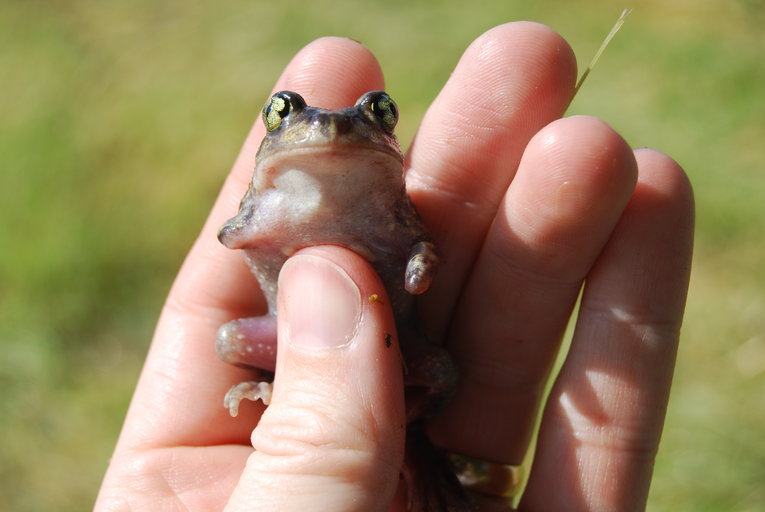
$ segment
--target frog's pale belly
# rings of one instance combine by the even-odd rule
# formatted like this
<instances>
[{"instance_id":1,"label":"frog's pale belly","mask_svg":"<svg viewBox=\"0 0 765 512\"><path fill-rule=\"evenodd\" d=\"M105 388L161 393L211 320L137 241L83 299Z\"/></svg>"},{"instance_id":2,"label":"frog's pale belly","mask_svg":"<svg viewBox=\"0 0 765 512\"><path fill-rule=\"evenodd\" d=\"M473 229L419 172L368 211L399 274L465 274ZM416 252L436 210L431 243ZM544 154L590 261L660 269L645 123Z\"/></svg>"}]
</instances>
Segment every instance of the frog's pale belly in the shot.
<instances>
[{"instance_id":1,"label":"frog's pale belly","mask_svg":"<svg viewBox=\"0 0 765 512\"><path fill-rule=\"evenodd\" d=\"M279 270L288 257L304 247L323 244L344 245L360 254L373 264L383 280L393 303L400 307L394 312L399 318L411 313L402 306L411 304L404 289L405 269L413 247L428 237L403 189L400 160L382 152L371 150L323 150L319 148L309 148L298 152L288 151L259 163L252 187L243 200L239 214L224 225L220 233L221 240L227 247L246 250L248 262L266 294L270 309L275 309L275 284Z\"/></svg>"},{"instance_id":2,"label":"frog's pale belly","mask_svg":"<svg viewBox=\"0 0 765 512\"><path fill-rule=\"evenodd\" d=\"M258 152L256 168L251 185L241 203L239 213L222 226L218 239L229 248L244 250L248 264L256 276L269 305L269 316L235 320L220 328L217 343L220 358L235 364L250 365L255 343L247 345L248 332L274 332L278 275L284 262L302 247L329 244L344 246L362 255L373 265L385 285L397 323L400 344L408 369L407 384L427 391L407 396L408 419L418 426L420 418L451 395L457 378L447 353L420 335L414 323L413 295L426 291L433 277L437 260L427 233L406 194L403 175L403 156L392 132L397 120L396 106L386 94L376 90L362 96L354 107L331 111L306 106L300 95L285 91L273 96L262 112L268 132ZM408 442L406 467L403 471L409 482L411 511L445 510L452 511L466 510L462 488L427 441L420 426L410 428L414 441ZM234 415L241 399L268 399L271 389L262 383L243 383L231 389L226 399Z\"/></svg>"}]
</instances>

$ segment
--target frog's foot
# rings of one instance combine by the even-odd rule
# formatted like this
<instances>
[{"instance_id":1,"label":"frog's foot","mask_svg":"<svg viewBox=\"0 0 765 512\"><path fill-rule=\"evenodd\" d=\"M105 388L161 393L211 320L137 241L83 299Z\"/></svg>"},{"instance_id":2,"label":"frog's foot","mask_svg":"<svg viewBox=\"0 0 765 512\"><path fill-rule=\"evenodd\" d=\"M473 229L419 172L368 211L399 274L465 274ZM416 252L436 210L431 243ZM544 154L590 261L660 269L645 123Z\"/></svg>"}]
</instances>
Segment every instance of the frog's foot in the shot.
<instances>
[{"instance_id":1,"label":"frog's foot","mask_svg":"<svg viewBox=\"0 0 765 512\"><path fill-rule=\"evenodd\" d=\"M224 398L224 407L228 408L231 416L235 418L238 414L239 403L243 400L249 400L254 401L261 400L266 406L270 403L272 392L272 383L268 382L258 382L252 381L250 382L243 382L232 387L226 394Z\"/></svg>"},{"instance_id":2,"label":"frog's foot","mask_svg":"<svg viewBox=\"0 0 765 512\"><path fill-rule=\"evenodd\" d=\"M216 351L219 358L225 362L242 367L250 367L273 371L275 366L276 350L276 322L275 317L267 315L260 317L243 318L228 322L219 328L216 338Z\"/></svg>"},{"instance_id":3,"label":"frog's foot","mask_svg":"<svg viewBox=\"0 0 765 512\"><path fill-rule=\"evenodd\" d=\"M406 483L408 500L407 507L407 512L464 512L475 510L475 504L456 476L454 468L449 458L435 448L424 433L421 422L413 422L407 428L405 459L402 475Z\"/></svg>"}]
</instances>

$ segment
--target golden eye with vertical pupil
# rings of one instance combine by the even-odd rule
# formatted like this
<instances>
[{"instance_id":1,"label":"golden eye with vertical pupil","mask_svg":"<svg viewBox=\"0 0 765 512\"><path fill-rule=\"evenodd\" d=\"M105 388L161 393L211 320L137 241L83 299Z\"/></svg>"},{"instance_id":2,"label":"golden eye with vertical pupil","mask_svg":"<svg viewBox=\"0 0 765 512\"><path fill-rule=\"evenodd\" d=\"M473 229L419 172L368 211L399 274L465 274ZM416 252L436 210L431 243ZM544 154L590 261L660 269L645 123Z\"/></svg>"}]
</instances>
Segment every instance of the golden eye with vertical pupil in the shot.
<instances>
[{"instance_id":1,"label":"golden eye with vertical pupil","mask_svg":"<svg viewBox=\"0 0 765 512\"><path fill-rule=\"evenodd\" d=\"M298 94L290 91L281 91L274 94L266 103L263 109L262 114L263 121L268 131L274 131L280 126L284 118L289 114L294 111L300 110L306 106L304 99Z\"/></svg>"}]
</instances>

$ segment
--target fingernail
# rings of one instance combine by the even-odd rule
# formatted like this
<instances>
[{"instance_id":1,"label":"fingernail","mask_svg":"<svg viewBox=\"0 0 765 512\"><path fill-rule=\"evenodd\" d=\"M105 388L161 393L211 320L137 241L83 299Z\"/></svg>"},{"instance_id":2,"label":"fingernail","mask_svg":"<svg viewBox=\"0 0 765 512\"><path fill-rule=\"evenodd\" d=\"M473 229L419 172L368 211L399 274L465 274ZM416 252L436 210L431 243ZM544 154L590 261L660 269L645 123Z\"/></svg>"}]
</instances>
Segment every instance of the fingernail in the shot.
<instances>
[{"instance_id":1,"label":"fingernail","mask_svg":"<svg viewBox=\"0 0 765 512\"><path fill-rule=\"evenodd\" d=\"M361 316L361 294L356 284L344 270L337 265L325 259L309 255L300 255L290 259L282 268L279 279L280 299L287 324L288 342L294 346L309 348L337 348L347 346L353 341Z\"/></svg>"}]
</instances>

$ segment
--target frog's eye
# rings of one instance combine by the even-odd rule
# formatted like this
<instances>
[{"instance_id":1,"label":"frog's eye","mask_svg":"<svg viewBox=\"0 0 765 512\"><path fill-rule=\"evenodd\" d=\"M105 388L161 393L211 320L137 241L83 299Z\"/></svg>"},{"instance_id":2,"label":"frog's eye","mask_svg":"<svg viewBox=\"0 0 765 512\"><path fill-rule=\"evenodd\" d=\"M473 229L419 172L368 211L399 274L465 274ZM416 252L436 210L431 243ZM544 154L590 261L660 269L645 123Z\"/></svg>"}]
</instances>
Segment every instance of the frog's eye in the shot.
<instances>
[{"instance_id":1,"label":"frog's eye","mask_svg":"<svg viewBox=\"0 0 765 512\"><path fill-rule=\"evenodd\" d=\"M281 125L282 121L290 112L302 109L307 105L304 100L299 94L289 91L282 91L274 94L266 103L262 112L263 121L268 131L274 131Z\"/></svg>"},{"instance_id":2,"label":"frog's eye","mask_svg":"<svg viewBox=\"0 0 765 512\"><path fill-rule=\"evenodd\" d=\"M380 91L372 91L364 95L358 100L357 105L364 106L369 109L374 116L381 124L387 132L392 133L397 123L399 115L397 105L387 93Z\"/></svg>"}]
</instances>

